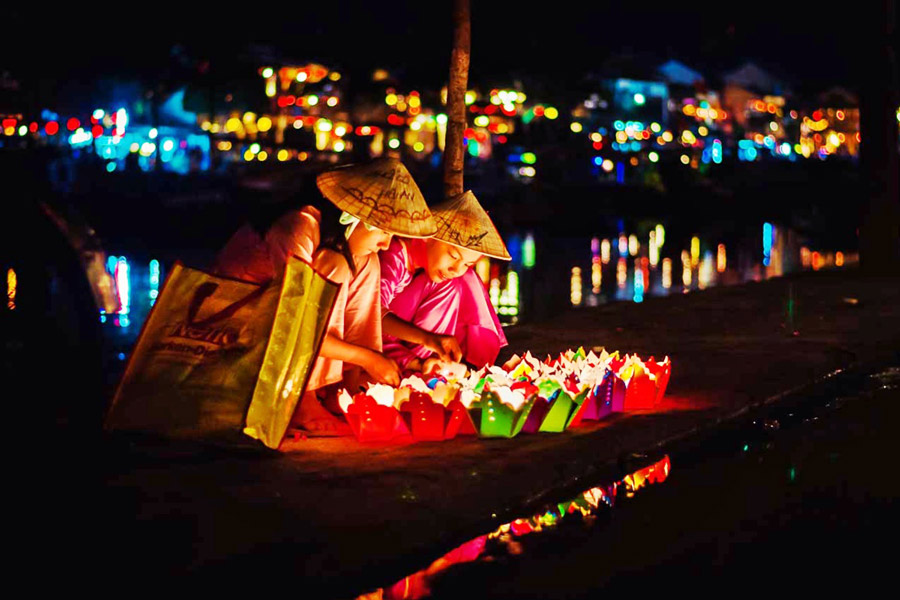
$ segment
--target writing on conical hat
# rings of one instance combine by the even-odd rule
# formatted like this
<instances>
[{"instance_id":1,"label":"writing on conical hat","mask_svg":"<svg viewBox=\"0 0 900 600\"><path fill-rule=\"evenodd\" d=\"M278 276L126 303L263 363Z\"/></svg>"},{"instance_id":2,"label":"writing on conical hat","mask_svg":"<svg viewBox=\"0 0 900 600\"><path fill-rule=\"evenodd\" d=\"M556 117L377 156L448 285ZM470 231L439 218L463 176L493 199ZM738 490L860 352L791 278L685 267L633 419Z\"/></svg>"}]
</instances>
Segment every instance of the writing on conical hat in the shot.
<instances>
[{"instance_id":1,"label":"writing on conical hat","mask_svg":"<svg viewBox=\"0 0 900 600\"><path fill-rule=\"evenodd\" d=\"M434 208L433 213L439 228L433 237L442 241L479 252L497 258L507 260L511 258L495 226L472 192L468 190L461 195L439 205Z\"/></svg>"},{"instance_id":2,"label":"writing on conical hat","mask_svg":"<svg viewBox=\"0 0 900 600\"><path fill-rule=\"evenodd\" d=\"M427 237L434 232L436 225L419 189L406 167L396 159L384 158L362 165L352 165L324 173L317 178L317 183L323 194L339 208L375 226L401 235Z\"/></svg>"}]
</instances>

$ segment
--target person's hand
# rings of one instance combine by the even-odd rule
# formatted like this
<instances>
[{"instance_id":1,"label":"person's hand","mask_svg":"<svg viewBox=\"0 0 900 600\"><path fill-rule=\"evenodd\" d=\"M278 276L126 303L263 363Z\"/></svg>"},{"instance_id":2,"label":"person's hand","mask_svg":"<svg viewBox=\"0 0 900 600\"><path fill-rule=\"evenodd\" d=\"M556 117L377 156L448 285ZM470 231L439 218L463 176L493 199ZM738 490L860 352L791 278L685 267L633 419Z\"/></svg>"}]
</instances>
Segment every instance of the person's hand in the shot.
<instances>
[{"instance_id":1,"label":"person's hand","mask_svg":"<svg viewBox=\"0 0 900 600\"><path fill-rule=\"evenodd\" d=\"M421 371L426 374L428 374L438 370L443 366L444 362L440 359L436 357L432 357L425 360L422 367Z\"/></svg>"},{"instance_id":2,"label":"person's hand","mask_svg":"<svg viewBox=\"0 0 900 600\"><path fill-rule=\"evenodd\" d=\"M394 386L398 386L400 382L400 373L398 365L394 360L376 352L372 352L371 356L362 367L372 376L372 378L378 383L386 384Z\"/></svg>"},{"instance_id":3,"label":"person's hand","mask_svg":"<svg viewBox=\"0 0 900 600\"><path fill-rule=\"evenodd\" d=\"M459 344L454 336L435 334L430 334L423 344L428 349L436 353L440 359L446 361L459 362L463 354Z\"/></svg>"}]
</instances>

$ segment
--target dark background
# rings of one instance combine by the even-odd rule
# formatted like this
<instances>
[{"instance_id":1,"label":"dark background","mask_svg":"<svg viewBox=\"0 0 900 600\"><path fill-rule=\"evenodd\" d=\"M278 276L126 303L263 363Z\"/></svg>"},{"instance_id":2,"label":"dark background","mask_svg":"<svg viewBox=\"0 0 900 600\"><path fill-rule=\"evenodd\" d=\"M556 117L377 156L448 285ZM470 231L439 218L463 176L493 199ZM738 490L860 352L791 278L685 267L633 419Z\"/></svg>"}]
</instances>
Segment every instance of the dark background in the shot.
<instances>
[{"instance_id":1,"label":"dark background","mask_svg":"<svg viewBox=\"0 0 900 600\"><path fill-rule=\"evenodd\" d=\"M210 60L225 67L249 48L264 47L290 61L319 61L342 69L352 76L366 76L376 67L393 68L406 84L439 87L446 77L451 41L451 1L429 2L365 2L356 0L314 4L296 3L281 5L276 3L194 6L139 2L126 5L87 5L51 10L36 2L4 9L1 62L24 83L37 78L66 86L98 75L151 76L173 60L173 44L179 43L182 62ZM863 63L858 52L859 41L873 28L851 5L842 3L832 10L823 3L744 2L740 3L649 3L577 2L531 3L473 1L471 81L498 81L521 75L551 79L556 85L599 68L615 54L638 54L659 62L674 57L701 71L714 83L717 75L751 60L788 82L795 92L816 92L838 84L854 88Z\"/></svg>"}]
</instances>

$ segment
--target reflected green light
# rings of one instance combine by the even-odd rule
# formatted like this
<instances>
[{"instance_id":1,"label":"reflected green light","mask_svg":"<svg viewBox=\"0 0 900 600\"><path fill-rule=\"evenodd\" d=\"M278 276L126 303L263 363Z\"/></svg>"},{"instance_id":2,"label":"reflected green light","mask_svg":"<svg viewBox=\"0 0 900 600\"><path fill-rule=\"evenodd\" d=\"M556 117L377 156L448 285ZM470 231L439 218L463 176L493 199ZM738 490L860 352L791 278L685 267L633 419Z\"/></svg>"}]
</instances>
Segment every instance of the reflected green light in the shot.
<instances>
[{"instance_id":1,"label":"reflected green light","mask_svg":"<svg viewBox=\"0 0 900 600\"><path fill-rule=\"evenodd\" d=\"M535 261L535 245L533 236L529 232L526 236L523 242L522 249L522 256L523 266L526 268L533 268Z\"/></svg>"}]
</instances>

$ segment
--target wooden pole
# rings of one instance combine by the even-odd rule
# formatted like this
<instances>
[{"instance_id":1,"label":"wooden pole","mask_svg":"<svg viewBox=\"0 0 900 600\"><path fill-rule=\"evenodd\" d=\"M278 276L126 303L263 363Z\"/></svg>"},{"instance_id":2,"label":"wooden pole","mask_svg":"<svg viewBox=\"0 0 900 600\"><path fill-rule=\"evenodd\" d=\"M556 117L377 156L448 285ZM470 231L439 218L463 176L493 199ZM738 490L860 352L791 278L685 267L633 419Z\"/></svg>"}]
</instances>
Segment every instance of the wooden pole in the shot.
<instances>
[{"instance_id":1,"label":"wooden pole","mask_svg":"<svg viewBox=\"0 0 900 600\"><path fill-rule=\"evenodd\" d=\"M466 127L466 111L465 98L470 60L470 0L453 0L453 20L454 24L453 45L450 64L447 99L448 119L443 161L444 171L444 199L449 199L464 192L463 173L464 159L463 134Z\"/></svg>"}]
</instances>

